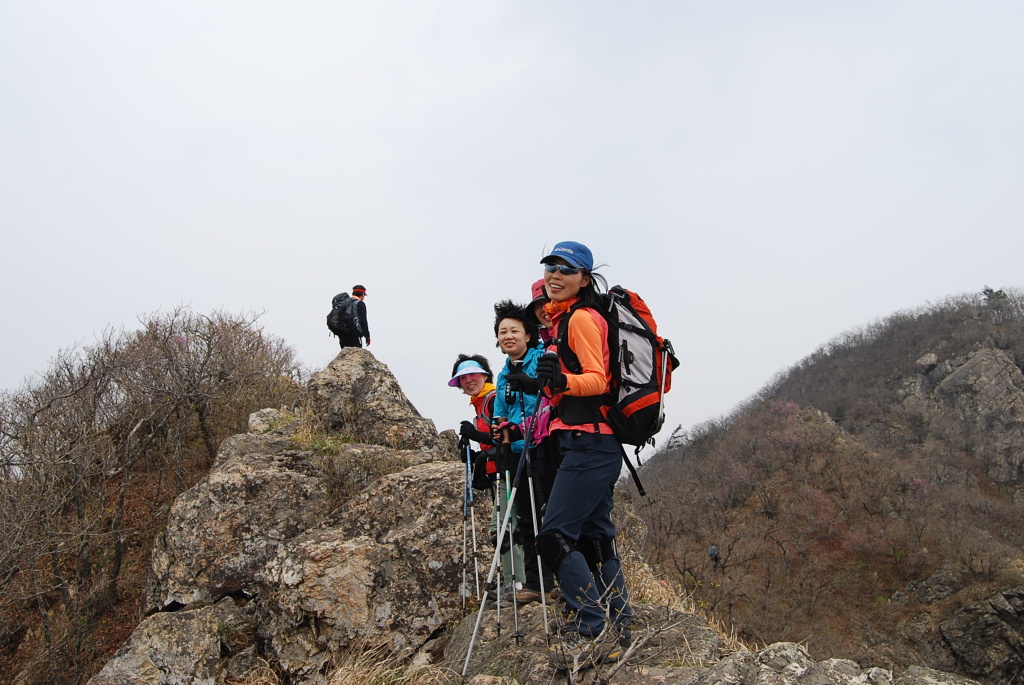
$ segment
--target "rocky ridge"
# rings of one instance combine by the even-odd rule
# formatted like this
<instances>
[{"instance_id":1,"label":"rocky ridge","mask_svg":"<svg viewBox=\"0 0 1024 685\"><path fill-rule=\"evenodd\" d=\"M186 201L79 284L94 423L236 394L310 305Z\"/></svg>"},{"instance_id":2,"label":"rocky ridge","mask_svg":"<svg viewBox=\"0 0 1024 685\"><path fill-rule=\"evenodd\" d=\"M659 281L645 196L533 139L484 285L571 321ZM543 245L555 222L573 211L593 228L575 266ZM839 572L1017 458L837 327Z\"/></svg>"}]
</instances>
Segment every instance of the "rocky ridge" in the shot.
<instances>
[{"instance_id":1,"label":"rocky ridge","mask_svg":"<svg viewBox=\"0 0 1024 685\"><path fill-rule=\"evenodd\" d=\"M154 547L145 617L131 637L90 683L226 683L242 681L269 661L288 683L323 683L344 651L380 644L412 665L430 664L459 678L477 617L462 608L462 469L451 435L438 436L432 422L419 416L386 367L365 350L347 349L309 382L308 405L325 429L357 438L328 456L297 447L298 420L284 412L266 409L251 416L250 433L225 440L209 476L175 500L165 532ZM965 685L972 680L915 666L899 674L835 658L815 663L798 645L779 643L753 653L743 650L722 656L722 640L701 617L638 601L633 652L621 663L569 674L553 671L546 655L558 638L545 635L545 608L535 604L520 608L518 632L506 608L498 625L496 611L483 614L467 673L469 683L599 681L628 683L850 685ZM339 472L368 482L353 496L332 505ZM392 471L369 480L366 463L386 463ZM974 621L949 626L950 632L969 630ZM1005 602L1020 616L1019 596ZM478 522L487 521L490 512L478 511Z\"/></svg>"}]
</instances>

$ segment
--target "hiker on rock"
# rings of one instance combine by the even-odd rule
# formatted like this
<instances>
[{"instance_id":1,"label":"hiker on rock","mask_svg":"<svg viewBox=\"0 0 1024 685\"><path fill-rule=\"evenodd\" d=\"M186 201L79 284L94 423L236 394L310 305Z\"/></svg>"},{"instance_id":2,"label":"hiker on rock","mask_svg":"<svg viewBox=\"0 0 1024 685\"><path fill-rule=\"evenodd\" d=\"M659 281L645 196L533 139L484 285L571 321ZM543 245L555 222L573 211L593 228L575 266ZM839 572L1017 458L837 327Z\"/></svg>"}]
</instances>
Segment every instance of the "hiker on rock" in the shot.
<instances>
[{"instance_id":1,"label":"hiker on rock","mask_svg":"<svg viewBox=\"0 0 1024 685\"><path fill-rule=\"evenodd\" d=\"M351 296L347 293L341 293L335 296L332 301L332 310L327 319L328 328L338 337L340 348L355 347L362 347L361 339L365 338L366 346L370 345L371 340L367 321L366 306L363 301L366 295L366 287L357 284L353 286Z\"/></svg>"},{"instance_id":2,"label":"hiker on rock","mask_svg":"<svg viewBox=\"0 0 1024 685\"><path fill-rule=\"evenodd\" d=\"M367 294L366 288L362 285L357 284L353 286L351 296L353 299L357 300L357 317L361 333L361 337L365 340L365 344L368 348L371 343L371 339L367 319L367 309L364 301ZM360 347L361 345L358 336L353 346Z\"/></svg>"},{"instance_id":3,"label":"hiker on rock","mask_svg":"<svg viewBox=\"0 0 1024 685\"><path fill-rule=\"evenodd\" d=\"M549 438L561 458L537 541L538 551L545 566L554 572L569 611L555 621L564 641L552 655L557 665L564 667L578 659L610 660L618 658L631 639L630 628L633 616L615 542L616 530L611 516L615 483L622 467L624 450L604 417L612 378L607 323L594 307L607 283L595 271L590 249L575 241L559 242L543 260L545 289L551 301L545 308L555 326L557 355L545 354L538 362L538 375L553 406ZM572 373L566 359L574 359L573 366L582 372ZM606 611L613 624L606 625Z\"/></svg>"},{"instance_id":4,"label":"hiker on rock","mask_svg":"<svg viewBox=\"0 0 1024 685\"><path fill-rule=\"evenodd\" d=\"M462 440L476 441L481 449L473 458L473 485L478 489L493 489L500 484L496 492L496 503L490 525L493 544L498 547L497 534L500 524L500 517L508 503L507 480L503 473L505 464L500 464L491 434L496 398L496 388L493 382L493 376L487 359L481 355L460 354L455 363L448 386L459 387L469 398L475 414L474 420L461 422L459 432ZM510 545L510 539L515 536L514 523L501 543L502 553L502 571L506 579L512 579L514 575L522 576L524 567L523 550L520 544ZM510 592L522 589L510 587Z\"/></svg>"},{"instance_id":5,"label":"hiker on rock","mask_svg":"<svg viewBox=\"0 0 1024 685\"><path fill-rule=\"evenodd\" d=\"M498 346L507 356L506 363L498 374L494 426L492 433L500 453L503 449L509 453L508 470L514 473L525 446L524 435L527 431L525 424L527 417L533 418L540 386L536 376L536 364L543 352L536 325L531 322L525 308L506 300L496 304L494 328ZM542 507L548 492L540 485L537 461L532 459L535 496L532 503L529 489L521 486L529 480L522 479L512 506L524 554L524 568L519 576L525 578L524 587L516 593L515 602L522 604L541 600L541 593L552 589L553 581L549 570L544 569L544 581L542 586L536 551L532 504ZM553 481L553 471L546 480ZM543 514L537 511L537 521Z\"/></svg>"}]
</instances>

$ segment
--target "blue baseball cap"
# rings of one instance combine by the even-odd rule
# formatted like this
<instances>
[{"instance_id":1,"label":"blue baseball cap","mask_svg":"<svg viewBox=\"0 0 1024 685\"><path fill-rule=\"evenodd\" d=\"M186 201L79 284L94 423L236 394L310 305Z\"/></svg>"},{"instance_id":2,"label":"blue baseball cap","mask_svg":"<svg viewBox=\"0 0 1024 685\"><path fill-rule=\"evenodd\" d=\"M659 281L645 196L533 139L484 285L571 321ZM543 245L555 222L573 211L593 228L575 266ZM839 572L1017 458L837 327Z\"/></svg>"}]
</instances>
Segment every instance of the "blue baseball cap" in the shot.
<instances>
[{"instance_id":1,"label":"blue baseball cap","mask_svg":"<svg viewBox=\"0 0 1024 685\"><path fill-rule=\"evenodd\" d=\"M545 264L550 263L556 258L561 258L573 266L588 271L593 270L593 258L590 249L586 246L578 242L572 241L564 241L556 244L549 255L543 258L540 263Z\"/></svg>"}]
</instances>

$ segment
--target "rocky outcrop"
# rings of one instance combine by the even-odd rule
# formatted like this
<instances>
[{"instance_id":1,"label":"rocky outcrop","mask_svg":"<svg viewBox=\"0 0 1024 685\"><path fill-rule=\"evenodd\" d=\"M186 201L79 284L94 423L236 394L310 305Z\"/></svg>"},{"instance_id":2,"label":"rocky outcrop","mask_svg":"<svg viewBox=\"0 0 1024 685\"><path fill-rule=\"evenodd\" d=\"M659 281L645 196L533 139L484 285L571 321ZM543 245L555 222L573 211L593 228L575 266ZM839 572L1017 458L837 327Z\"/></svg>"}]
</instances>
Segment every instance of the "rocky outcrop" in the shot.
<instances>
[{"instance_id":1,"label":"rocky outcrop","mask_svg":"<svg viewBox=\"0 0 1024 685\"><path fill-rule=\"evenodd\" d=\"M225 676L249 671L254 660L255 648L251 643L255 625L251 606L241 608L230 598L216 604L186 611L158 613L145 619L128 641L90 681L91 685L161 685L169 683L184 685L211 685L224 681Z\"/></svg>"},{"instance_id":2,"label":"rocky outcrop","mask_svg":"<svg viewBox=\"0 0 1024 685\"><path fill-rule=\"evenodd\" d=\"M939 424L953 422L983 438L975 441L980 450L977 456L984 462L988 476L1001 483L1024 483L1024 374L1005 353L997 349L983 348L965 357L939 362L937 356L931 353L920 358L915 367L918 373L904 380L899 395L901 407L906 414L919 416L931 423Z\"/></svg>"},{"instance_id":3,"label":"rocky outcrop","mask_svg":"<svg viewBox=\"0 0 1024 685\"><path fill-rule=\"evenodd\" d=\"M961 589L964 585L963 574L955 571L947 565L937 571L930 576L912 582L906 587L921 604L935 604L945 599Z\"/></svg>"},{"instance_id":4,"label":"rocky outcrop","mask_svg":"<svg viewBox=\"0 0 1024 685\"><path fill-rule=\"evenodd\" d=\"M435 449L439 447L437 433L432 421L422 417L409 401L388 368L377 360L370 352L361 348L344 348L329 366L311 377L308 389L310 411L321 420L327 429L348 435L360 442L402 449Z\"/></svg>"},{"instance_id":5,"label":"rocky outcrop","mask_svg":"<svg viewBox=\"0 0 1024 685\"><path fill-rule=\"evenodd\" d=\"M240 593L252 594L256 574L284 543L318 522L329 512L325 484L314 454L294 448L287 439L275 436L246 434L225 439L210 475L178 497L171 510L165 530L155 542L146 604L148 612L163 610L170 607L212 602L219 598Z\"/></svg>"},{"instance_id":6,"label":"rocky outcrop","mask_svg":"<svg viewBox=\"0 0 1024 685\"><path fill-rule=\"evenodd\" d=\"M828 659L818 662L813 661L799 645L788 643L776 643L756 652L740 651L707 668L697 669L677 680L648 681L653 682L671 682L680 685L761 685L770 683L774 685L977 685L975 680L914 665L901 672L874 667L862 668L855 662L843 659Z\"/></svg>"},{"instance_id":7,"label":"rocky outcrop","mask_svg":"<svg viewBox=\"0 0 1024 685\"><path fill-rule=\"evenodd\" d=\"M791 643L775 643L755 652L741 650L719 659L717 655L718 638L706 624L693 616L650 607L641 607L638 629L634 633L635 650L625 662L604 664L573 674L570 682L644 685L979 685L969 678L917 666L898 671L874 667L863 668L854 661L834 658L815 662L801 646ZM511 636L484 644L479 659L475 655L468 673L488 673L468 679L471 685L565 682L570 674L551 668L542 630L535 624L541 609L534 607L525 612L526 635L517 646ZM460 625L447 646L447 653L465 654L462 645L468 629ZM458 673L464 664L452 658L445 663Z\"/></svg>"},{"instance_id":8,"label":"rocky outcrop","mask_svg":"<svg viewBox=\"0 0 1024 685\"><path fill-rule=\"evenodd\" d=\"M957 611L939 626L947 647L952 653L960 669L968 673L985 677L989 682L1010 683L1024 674L1024 585L995 593L987 598L964 607Z\"/></svg>"},{"instance_id":9,"label":"rocky outcrop","mask_svg":"<svg viewBox=\"0 0 1024 685\"><path fill-rule=\"evenodd\" d=\"M317 527L292 540L259 574L262 618L259 629L273 657L287 673L307 679L324 667L337 652L356 643L389 642L392 653L408 658L440 628L461 617L462 529L461 505L463 474L460 463L444 462L416 466L381 479Z\"/></svg>"}]
</instances>

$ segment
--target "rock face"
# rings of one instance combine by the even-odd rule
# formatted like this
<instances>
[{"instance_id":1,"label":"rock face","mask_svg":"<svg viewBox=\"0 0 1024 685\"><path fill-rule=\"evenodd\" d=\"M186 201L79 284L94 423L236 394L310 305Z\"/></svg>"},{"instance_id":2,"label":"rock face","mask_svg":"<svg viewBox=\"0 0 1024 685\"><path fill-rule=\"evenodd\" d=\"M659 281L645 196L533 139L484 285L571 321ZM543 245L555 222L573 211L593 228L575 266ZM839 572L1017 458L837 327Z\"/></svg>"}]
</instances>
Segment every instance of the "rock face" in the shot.
<instances>
[{"instance_id":1,"label":"rock face","mask_svg":"<svg viewBox=\"0 0 1024 685\"><path fill-rule=\"evenodd\" d=\"M313 413L320 418L328 429L349 435L362 442L402 449L436 449L438 445L437 432L432 421L423 418L408 400L390 371L369 352L361 348L344 348L327 368L313 375L309 384L309 401Z\"/></svg>"},{"instance_id":2,"label":"rock face","mask_svg":"<svg viewBox=\"0 0 1024 685\"><path fill-rule=\"evenodd\" d=\"M946 644L964 671L987 678L990 682L1010 683L1024 674L1024 585L990 595L985 599L962 608L939 626Z\"/></svg>"},{"instance_id":3,"label":"rock face","mask_svg":"<svg viewBox=\"0 0 1024 685\"><path fill-rule=\"evenodd\" d=\"M252 646L239 644L239 636L252 636L254 626L251 607L239 607L229 598L219 603L188 611L158 613L144 620L127 642L89 683L93 685L122 685L129 683L141 685L173 683L184 685L211 685L223 681L223 677L255 650ZM233 660L221 658L224 651L235 651L240 656Z\"/></svg>"},{"instance_id":4,"label":"rock face","mask_svg":"<svg viewBox=\"0 0 1024 685\"><path fill-rule=\"evenodd\" d=\"M247 434L225 439L210 475L178 497L171 510L166 529L154 544L151 575L147 591L148 613L172 606L210 603L223 596L251 592L256 572L277 553L281 545L316 523L328 513L325 486L314 454L295 449L286 438Z\"/></svg>"},{"instance_id":5,"label":"rock face","mask_svg":"<svg viewBox=\"0 0 1024 685\"><path fill-rule=\"evenodd\" d=\"M919 375L906 379L902 388L901 405L908 414L917 414L931 421L950 421L959 423L967 429L987 437L978 443L984 445L984 452L978 455L984 462L988 476L1001 483L1024 483L1024 374L1002 350L984 348L976 351L966 357L938 362L935 354L925 355L916 365Z\"/></svg>"},{"instance_id":6,"label":"rock face","mask_svg":"<svg viewBox=\"0 0 1024 685\"><path fill-rule=\"evenodd\" d=\"M461 503L463 478L462 465L456 461L420 465L386 477L342 507L319 526L295 538L259 573L262 618L259 631L284 671L307 678L325 666L333 654L350 645L387 640L394 654L410 657L436 630L461 617L462 531Z\"/></svg>"}]
</instances>

